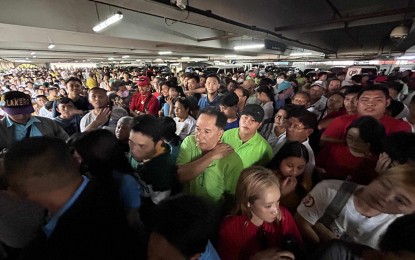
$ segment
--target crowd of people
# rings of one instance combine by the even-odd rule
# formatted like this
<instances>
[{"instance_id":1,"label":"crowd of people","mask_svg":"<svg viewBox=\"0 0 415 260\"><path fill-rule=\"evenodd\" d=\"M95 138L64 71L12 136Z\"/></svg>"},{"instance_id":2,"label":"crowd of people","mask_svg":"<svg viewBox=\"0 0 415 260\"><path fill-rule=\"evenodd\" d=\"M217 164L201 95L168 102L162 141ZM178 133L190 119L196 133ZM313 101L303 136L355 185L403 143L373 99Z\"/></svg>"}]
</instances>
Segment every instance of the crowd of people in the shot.
<instances>
[{"instance_id":1,"label":"crowd of people","mask_svg":"<svg viewBox=\"0 0 415 260\"><path fill-rule=\"evenodd\" d=\"M239 73L224 75L180 72L166 76L149 69L142 72L103 68L99 69L36 69L14 70L0 78L0 259L313 259L415 259L415 86L412 81L415 76L411 71L395 72L389 75L355 75L348 81L344 71L330 77L324 71L311 78L304 77L301 73Z\"/></svg>"}]
</instances>

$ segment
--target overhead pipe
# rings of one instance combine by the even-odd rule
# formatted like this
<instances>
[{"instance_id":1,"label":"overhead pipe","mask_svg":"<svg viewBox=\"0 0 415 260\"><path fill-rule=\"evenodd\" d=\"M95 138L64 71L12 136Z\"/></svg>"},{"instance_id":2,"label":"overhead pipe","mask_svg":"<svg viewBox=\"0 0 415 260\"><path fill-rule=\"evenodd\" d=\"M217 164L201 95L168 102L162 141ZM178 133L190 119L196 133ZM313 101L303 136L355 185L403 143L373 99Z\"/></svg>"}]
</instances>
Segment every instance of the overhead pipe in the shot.
<instances>
[{"instance_id":1,"label":"overhead pipe","mask_svg":"<svg viewBox=\"0 0 415 260\"><path fill-rule=\"evenodd\" d=\"M282 35L266 29L257 27L254 25L249 25L231 20L221 16L215 14L210 10L204 10L200 9L187 5L185 10L193 13L201 15L223 22L237 26L243 28L251 30L268 34L274 36L283 40L296 43L301 45L310 47L321 51L325 53L336 53L336 51L328 49L312 44L289 38ZM150 15L157 17L161 17L160 15L156 15L145 12L132 9L117 5L112 4L97 0L88 0L92 2L104 4L113 7L120 8L138 13L142 13ZM170 0L153 0L151 1L174 7ZM199 26L201 25L193 24Z\"/></svg>"}]
</instances>

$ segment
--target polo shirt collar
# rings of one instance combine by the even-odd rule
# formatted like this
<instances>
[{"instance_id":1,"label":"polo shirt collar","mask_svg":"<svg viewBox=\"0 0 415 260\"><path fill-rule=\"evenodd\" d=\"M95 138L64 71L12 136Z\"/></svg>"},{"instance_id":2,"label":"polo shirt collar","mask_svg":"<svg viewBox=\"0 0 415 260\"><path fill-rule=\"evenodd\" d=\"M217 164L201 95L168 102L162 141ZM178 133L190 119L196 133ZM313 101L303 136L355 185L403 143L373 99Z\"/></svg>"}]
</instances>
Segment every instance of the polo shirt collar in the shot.
<instances>
[{"instance_id":1,"label":"polo shirt collar","mask_svg":"<svg viewBox=\"0 0 415 260\"><path fill-rule=\"evenodd\" d=\"M24 125L26 128L34 124L35 123L37 123L41 121L35 117L31 116L31 117L28 122ZM10 128L11 127L14 125L22 125L20 124L19 124L11 120L7 114L6 119L6 127Z\"/></svg>"}]
</instances>

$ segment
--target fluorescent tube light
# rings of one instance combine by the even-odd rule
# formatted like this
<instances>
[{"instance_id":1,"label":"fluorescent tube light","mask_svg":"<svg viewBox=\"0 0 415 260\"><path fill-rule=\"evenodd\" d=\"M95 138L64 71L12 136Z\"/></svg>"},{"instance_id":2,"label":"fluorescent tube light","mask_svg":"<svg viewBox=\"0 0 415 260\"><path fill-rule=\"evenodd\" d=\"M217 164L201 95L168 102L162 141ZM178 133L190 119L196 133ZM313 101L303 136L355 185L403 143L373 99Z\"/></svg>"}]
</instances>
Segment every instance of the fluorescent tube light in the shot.
<instances>
[{"instance_id":1,"label":"fluorescent tube light","mask_svg":"<svg viewBox=\"0 0 415 260\"><path fill-rule=\"evenodd\" d=\"M56 46L54 44L49 44L48 49L52 49Z\"/></svg>"},{"instance_id":2,"label":"fluorescent tube light","mask_svg":"<svg viewBox=\"0 0 415 260\"><path fill-rule=\"evenodd\" d=\"M265 47L265 45L263 44L251 44L249 45L242 45L236 46L235 45L234 50L241 50L256 49L260 49Z\"/></svg>"},{"instance_id":3,"label":"fluorescent tube light","mask_svg":"<svg viewBox=\"0 0 415 260\"><path fill-rule=\"evenodd\" d=\"M172 51L161 51L157 53L160 55L165 55L172 54Z\"/></svg>"},{"instance_id":4,"label":"fluorescent tube light","mask_svg":"<svg viewBox=\"0 0 415 260\"><path fill-rule=\"evenodd\" d=\"M36 54L36 52L32 52L29 54L34 55Z\"/></svg>"},{"instance_id":5,"label":"fluorescent tube light","mask_svg":"<svg viewBox=\"0 0 415 260\"><path fill-rule=\"evenodd\" d=\"M108 18L94 27L93 26L93 31L98 32L109 26L122 19L123 17L122 13L121 12L117 12L117 13Z\"/></svg>"},{"instance_id":6,"label":"fluorescent tube light","mask_svg":"<svg viewBox=\"0 0 415 260\"><path fill-rule=\"evenodd\" d=\"M190 60L190 57L181 57L181 60Z\"/></svg>"},{"instance_id":7,"label":"fluorescent tube light","mask_svg":"<svg viewBox=\"0 0 415 260\"><path fill-rule=\"evenodd\" d=\"M129 58L131 56L127 55L122 56L123 59Z\"/></svg>"}]
</instances>

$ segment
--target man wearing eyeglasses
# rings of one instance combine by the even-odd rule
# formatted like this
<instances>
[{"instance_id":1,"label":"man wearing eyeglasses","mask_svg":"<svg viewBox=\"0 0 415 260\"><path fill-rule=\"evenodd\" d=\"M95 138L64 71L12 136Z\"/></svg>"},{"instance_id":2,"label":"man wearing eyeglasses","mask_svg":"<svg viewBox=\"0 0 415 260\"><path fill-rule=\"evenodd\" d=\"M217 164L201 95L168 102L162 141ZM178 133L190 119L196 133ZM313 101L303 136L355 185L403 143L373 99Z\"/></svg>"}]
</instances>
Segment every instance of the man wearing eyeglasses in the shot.
<instances>
[{"instance_id":1,"label":"man wearing eyeglasses","mask_svg":"<svg viewBox=\"0 0 415 260\"><path fill-rule=\"evenodd\" d=\"M249 104L245 106L240 118L239 128L236 128L228 130L223 134L222 141L232 146L243 162L243 168L247 168L253 165L259 165L264 166L272 157L272 149L268 142L257 132L258 129L262 124L264 116L264 110L260 105L254 104Z\"/></svg>"},{"instance_id":2,"label":"man wearing eyeglasses","mask_svg":"<svg viewBox=\"0 0 415 260\"><path fill-rule=\"evenodd\" d=\"M239 176L243 168L241 159L230 145L221 142L221 138L223 134L227 119L223 113L212 108L208 108L201 111L196 123L195 135L191 135L185 138L181 146L177 161L178 168L177 173L179 181L185 185L185 192L207 198L212 201L220 203L223 202L227 194L234 194Z\"/></svg>"},{"instance_id":3,"label":"man wearing eyeglasses","mask_svg":"<svg viewBox=\"0 0 415 260\"><path fill-rule=\"evenodd\" d=\"M294 110L289 112L288 120L286 120L286 141L290 142L294 142L294 141L302 143L307 149L309 157L309 160L305 168L305 176L311 177L312 172L314 171L315 165L315 158L314 153L309 143L309 137L314 131L317 127L317 118L313 113L306 110Z\"/></svg>"}]
</instances>

